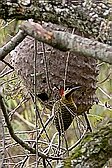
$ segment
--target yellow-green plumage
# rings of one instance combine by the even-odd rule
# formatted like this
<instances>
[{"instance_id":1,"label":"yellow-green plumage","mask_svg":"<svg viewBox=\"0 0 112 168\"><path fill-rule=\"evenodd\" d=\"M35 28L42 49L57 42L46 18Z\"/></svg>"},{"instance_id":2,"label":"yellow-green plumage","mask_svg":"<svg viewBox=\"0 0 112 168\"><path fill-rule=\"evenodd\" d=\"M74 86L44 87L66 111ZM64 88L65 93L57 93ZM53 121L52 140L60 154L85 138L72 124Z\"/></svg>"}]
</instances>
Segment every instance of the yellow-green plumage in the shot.
<instances>
[{"instance_id":1,"label":"yellow-green plumage","mask_svg":"<svg viewBox=\"0 0 112 168\"><path fill-rule=\"evenodd\" d=\"M72 98L73 94L75 91L75 90L79 88L80 87L77 87L73 88L69 90L65 91L64 96L63 94L60 100L56 102L54 110L55 110L55 116L54 121L57 129L60 134L64 131L66 131L68 129L72 122L74 118L74 115L72 115L76 113L76 111L77 107L76 107L75 103Z\"/></svg>"}]
</instances>

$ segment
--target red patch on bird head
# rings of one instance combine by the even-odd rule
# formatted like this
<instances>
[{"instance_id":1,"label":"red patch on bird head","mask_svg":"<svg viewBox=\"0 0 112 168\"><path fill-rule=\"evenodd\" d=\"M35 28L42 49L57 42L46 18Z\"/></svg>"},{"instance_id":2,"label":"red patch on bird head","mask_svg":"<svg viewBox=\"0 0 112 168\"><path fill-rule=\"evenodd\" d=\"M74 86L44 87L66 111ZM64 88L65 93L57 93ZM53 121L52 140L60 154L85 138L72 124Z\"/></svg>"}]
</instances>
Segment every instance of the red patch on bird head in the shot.
<instances>
[{"instance_id":1,"label":"red patch on bird head","mask_svg":"<svg viewBox=\"0 0 112 168\"><path fill-rule=\"evenodd\" d=\"M64 94L64 89L62 88L60 88L59 91L60 96L62 97Z\"/></svg>"}]
</instances>

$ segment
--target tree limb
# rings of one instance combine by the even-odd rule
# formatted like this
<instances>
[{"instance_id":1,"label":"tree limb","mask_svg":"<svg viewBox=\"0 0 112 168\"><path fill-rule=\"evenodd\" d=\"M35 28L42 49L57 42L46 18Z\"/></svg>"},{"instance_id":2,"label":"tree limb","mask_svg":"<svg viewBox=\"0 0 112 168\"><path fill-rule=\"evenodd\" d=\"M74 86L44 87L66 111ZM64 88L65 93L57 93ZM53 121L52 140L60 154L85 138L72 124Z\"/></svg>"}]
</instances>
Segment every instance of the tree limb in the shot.
<instances>
[{"instance_id":1,"label":"tree limb","mask_svg":"<svg viewBox=\"0 0 112 168\"><path fill-rule=\"evenodd\" d=\"M31 22L27 22L26 20L20 27L25 33L35 38L39 41L41 41L45 43L62 51L71 51L75 53L76 54L81 54L88 57L92 57L108 63L111 64L112 64L112 47L106 44L104 44L94 40L92 40L78 36L79 35L74 35L70 33L66 32L58 31L48 31L42 27L42 26L37 23Z\"/></svg>"},{"instance_id":2,"label":"tree limb","mask_svg":"<svg viewBox=\"0 0 112 168\"><path fill-rule=\"evenodd\" d=\"M22 31L20 31L5 45L1 48L0 49L0 60L3 60L7 54L15 48L26 36L26 34L31 36L39 41L43 42L62 51L71 51L75 53L76 54L81 54L87 57L92 57L108 63L111 64L112 64L112 47L109 45L101 43L97 41L88 39L80 36L71 34L71 33L59 31L48 31L41 26L40 24L32 22L28 22L26 21L25 23L24 21L20 27L21 30L22 28Z\"/></svg>"},{"instance_id":3,"label":"tree limb","mask_svg":"<svg viewBox=\"0 0 112 168\"><path fill-rule=\"evenodd\" d=\"M22 28L22 31L20 31L5 45L1 48L0 49L0 60L3 60L9 52L11 52L26 36L26 34L35 38L39 41L43 42L62 51L71 51L75 53L76 54L81 54L88 57L92 57L108 63L111 64L112 64L112 47L109 45L101 43L97 41L88 39L80 36L71 34L71 33L59 31L48 31L42 27L42 26L37 23L32 22L28 22L26 21L25 23L24 21L20 27L21 30Z\"/></svg>"}]
</instances>

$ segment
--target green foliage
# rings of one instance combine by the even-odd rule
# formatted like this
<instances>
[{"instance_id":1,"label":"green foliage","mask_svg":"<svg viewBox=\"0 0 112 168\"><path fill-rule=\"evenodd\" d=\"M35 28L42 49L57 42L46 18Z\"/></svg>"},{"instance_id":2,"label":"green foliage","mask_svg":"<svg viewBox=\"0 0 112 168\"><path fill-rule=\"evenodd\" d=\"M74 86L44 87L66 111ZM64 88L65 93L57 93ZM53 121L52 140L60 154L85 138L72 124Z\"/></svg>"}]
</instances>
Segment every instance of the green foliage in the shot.
<instances>
[{"instance_id":1,"label":"green foliage","mask_svg":"<svg viewBox=\"0 0 112 168\"><path fill-rule=\"evenodd\" d=\"M100 127L105 124L108 120L110 118L112 118L112 96L111 98L112 92L112 69L111 65L104 63L100 63L98 64L100 73L99 72L97 87L98 85L98 88L96 92L96 94L99 100L99 103L94 105L90 111L90 119L94 128L98 128L100 125Z\"/></svg>"},{"instance_id":2,"label":"green foliage","mask_svg":"<svg viewBox=\"0 0 112 168\"><path fill-rule=\"evenodd\" d=\"M19 22L14 19L14 20L7 21L7 22L3 20L0 20L0 46L1 46L7 42L8 41L9 41L12 36L17 32L18 28L18 24Z\"/></svg>"}]
</instances>

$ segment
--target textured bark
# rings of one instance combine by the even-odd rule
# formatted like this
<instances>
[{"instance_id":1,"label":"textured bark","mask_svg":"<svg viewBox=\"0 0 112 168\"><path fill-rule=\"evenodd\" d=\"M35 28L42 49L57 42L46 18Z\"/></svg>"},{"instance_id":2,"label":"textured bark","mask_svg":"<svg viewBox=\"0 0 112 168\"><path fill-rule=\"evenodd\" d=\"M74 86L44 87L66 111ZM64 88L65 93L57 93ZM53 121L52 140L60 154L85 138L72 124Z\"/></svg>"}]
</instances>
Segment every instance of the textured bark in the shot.
<instances>
[{"instance_id":1,"label":"textured bark","mask_svg":"<svg viewBox=\"0 0 112 168\"><path fill-rule=\"evenodd\" d=\"M102 128L96 132L95 133L91 133L85 136L85 137L80 145L77 149L74 149L73 153L69 158L64 161L64 166L61 167L68 168L72 167L77 168L95 168L99 168L103 167L110 158L112 158L112 121L111 123Z\"/></svg>"},{"instance_id":2,"label":"textured bark","mask_svg":"<svg viewBox=\"0 0 112 168\"><path fill-rule=\"evenodd\" d=\"M105 21L105 18L109 18L108 17L110 13L110 5L102 1L102 3L97 3L97 1L94 3L86 1L83 3L85 1L80 1L76 0L74 3L74 1L68 4L54 3L52 3L52 1L45 2L43 1L36 4L35 1L32 1L32 5L29 7L25 7L21 5L18 3L10 3L5 0L1 0L0 3L0 18L3 19L15 19L13 18L20 19L27 19L31 18L35 19L39 21L43 21L50 22L63 25L64 26L75 28L79 33L80 30L80 33L89 36L87 35L97 37L101 40L106 40L105 34L102 30L107 23L109 21Z\"/></svg>"},{"instance_id":3,"label":"textured bark","mask_svg":"<svg viewBox=\"0 0 112 168\"><path fill-rule=\"evenodd\" d=\"M75 54L79 55L81 54L85 56L86 57L92 57L108 63L112 64L112 47L106 44L104 44L95 40L91 40L87 38L82 37L77 35L74 35L70 33L61 31L48 31L45 29L43 29L43 27L37 23L31 22L24 22L20 27L25 33L32 37L41 42L43 42L61 51L71 51ZM112 26L112 21L111 24Z\"/></svg>"}]
</instances>

